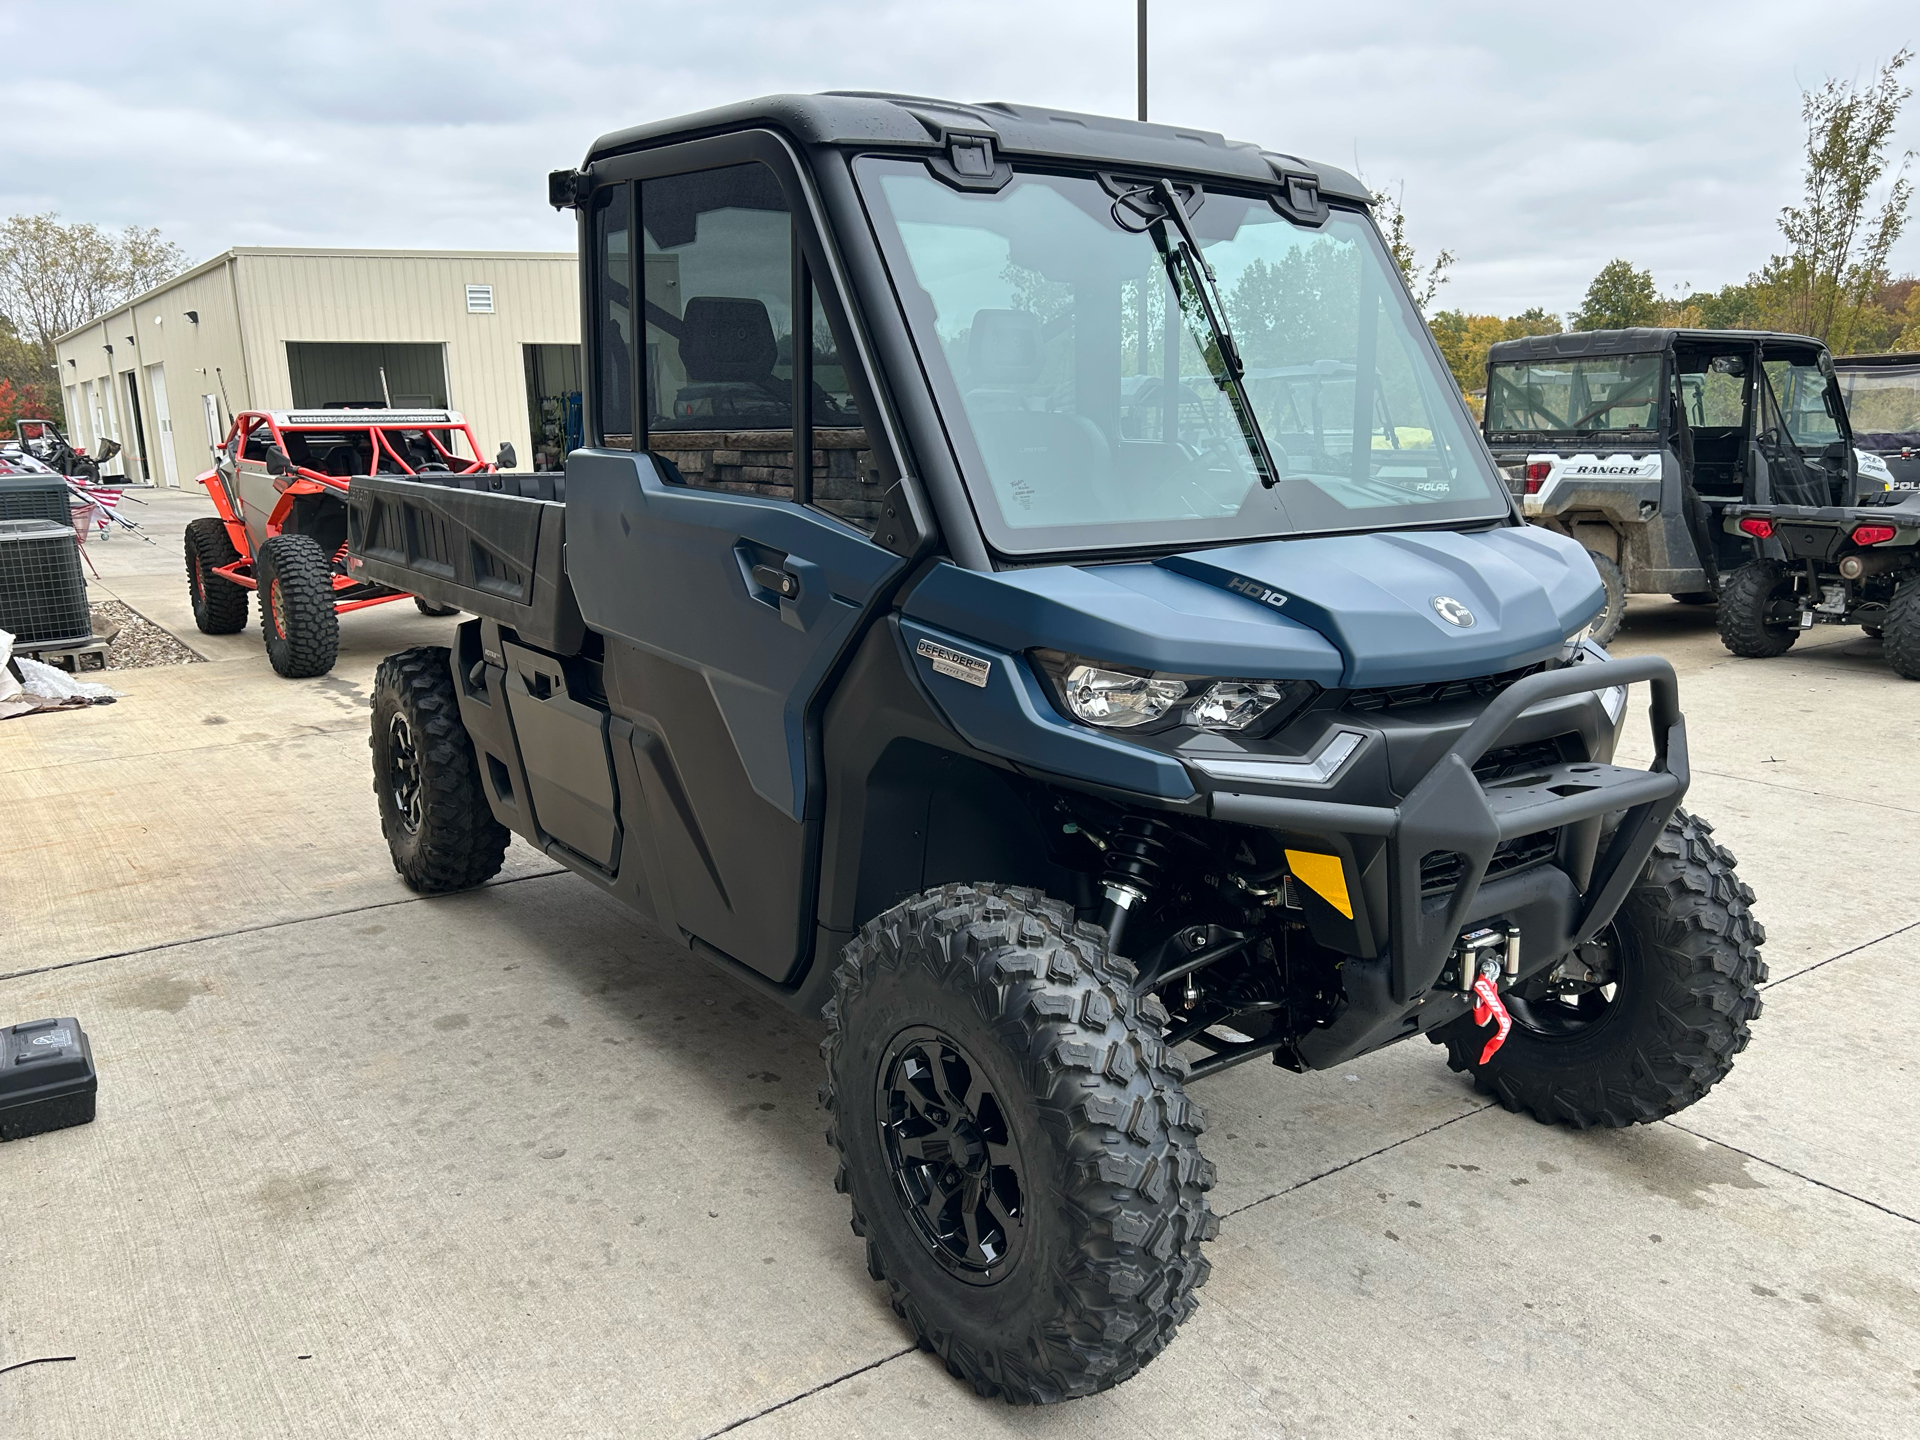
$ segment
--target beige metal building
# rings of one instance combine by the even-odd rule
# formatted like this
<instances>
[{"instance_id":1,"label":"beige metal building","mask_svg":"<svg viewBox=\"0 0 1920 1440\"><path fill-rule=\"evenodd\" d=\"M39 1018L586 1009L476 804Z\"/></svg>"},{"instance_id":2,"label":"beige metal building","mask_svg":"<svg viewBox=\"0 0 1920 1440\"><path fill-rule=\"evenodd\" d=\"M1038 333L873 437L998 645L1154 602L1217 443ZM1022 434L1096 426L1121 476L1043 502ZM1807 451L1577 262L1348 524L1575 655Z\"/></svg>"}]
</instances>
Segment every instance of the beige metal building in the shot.
<instances>
[{"instance_id":1,"label":"beige metal building","mask_svg":"<svg viewBox=\"0 0 1920 1440\"><path fill-rule=\"evenodd\" d=\"M580 377L577 260L572 253L237 248L202 264L57 341L58 362L72 441L95 451L105 437L119 441L123 454L106 468L135 482L166 486L192 485L238 411L388 400L398 406L448 406L465 414L488 459L503 441L514 444L520 468L558 468L578 436Z\"/></svg>"}]
</instances>

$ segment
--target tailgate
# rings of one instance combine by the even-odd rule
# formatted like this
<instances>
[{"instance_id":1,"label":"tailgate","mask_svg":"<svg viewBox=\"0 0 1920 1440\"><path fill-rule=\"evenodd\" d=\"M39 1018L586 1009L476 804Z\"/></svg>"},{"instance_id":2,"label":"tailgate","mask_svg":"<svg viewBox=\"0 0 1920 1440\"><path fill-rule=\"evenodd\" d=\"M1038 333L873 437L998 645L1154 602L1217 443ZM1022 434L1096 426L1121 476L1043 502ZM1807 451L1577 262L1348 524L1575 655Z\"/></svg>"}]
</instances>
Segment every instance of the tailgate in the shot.
<instances>
[{"instance_id":1,"label":"tailgate","mask_svg":"<svg viewBox=\"0 0 1920 1440\"><path fill-rule=\"evenodd\" d=\"M434 480L400 476L354 477L348 494L350 575L495 620L517 632L526 643L559 654L577 653L585 631L564 566L565 510L561 477L545 475L485 475Z\"/></svg>"}]
</instances>

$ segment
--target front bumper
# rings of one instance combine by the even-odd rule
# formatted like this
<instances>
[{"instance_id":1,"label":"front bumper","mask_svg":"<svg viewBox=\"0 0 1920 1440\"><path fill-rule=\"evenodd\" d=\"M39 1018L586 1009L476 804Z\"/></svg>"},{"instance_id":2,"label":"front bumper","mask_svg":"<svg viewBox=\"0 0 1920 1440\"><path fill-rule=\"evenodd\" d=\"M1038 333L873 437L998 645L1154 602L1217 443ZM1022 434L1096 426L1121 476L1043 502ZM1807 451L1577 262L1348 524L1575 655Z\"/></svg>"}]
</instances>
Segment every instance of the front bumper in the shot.
<instances>
[{"instance_id":1,"label":"front bumper","mask_svg":"<svg viewBox=\"0 0 1920 1440\"><path fill-rule=\"evenodd\" d=\"M1612 919L1689 784L1687 749L1674 672L1666 660L1650 656L1575 665L1522 678L1492 699L1397 805L1353 804L1281 794L1213 790L1209 811L1219 820L1282 832L1290 848L1319 841L1348 867L1351 916L1335 916L1309 895L1309 919L1322 939L1342 930L1351 959L1341 965L1346 1001L1332 1025L1309 1033L1297 1047L1303 1063L1318 1069L1450 1019L1463 1007L1455 996L1434 990L1458 937L1468 926L1502 915L1522 929L1522 975L1538 971L1592 937ZM1651 768L1639 771L1590 759L1530 766L1524 774L1483 783L1473 768L1542 703L1640 682L1648 682L1655 757ZM1490 879L1487 872L1503 842L1558 831L1557 860ZM1441 894L1422 893L1423 863L1436 855L1456 857L1453 884ZM1617 819L1599 847L1610 817Z\"/></svg>"}]
</instances>

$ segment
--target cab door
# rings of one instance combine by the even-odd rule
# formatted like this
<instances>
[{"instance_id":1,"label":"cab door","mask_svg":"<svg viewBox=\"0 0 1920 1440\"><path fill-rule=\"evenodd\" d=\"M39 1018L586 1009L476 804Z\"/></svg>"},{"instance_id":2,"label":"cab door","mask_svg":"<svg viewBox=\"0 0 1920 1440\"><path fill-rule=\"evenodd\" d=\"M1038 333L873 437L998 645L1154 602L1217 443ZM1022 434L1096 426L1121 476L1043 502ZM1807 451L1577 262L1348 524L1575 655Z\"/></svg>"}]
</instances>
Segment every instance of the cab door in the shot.
<instances>
[{"instance_id":1,"label":"cab door","mask_svg":"<svg viewBox=\"0 0 1920 1440\"><path fill-rule=\"evenodd\" d=\"M840 361L847 321L832 294L814 282L827 264L796 171L772 135L734 135L628 159L620 182L597 190L589 216L594 373L593 447L568 457L568 570L586 623L605 637L607 699L625 734L642 795L621 814L644 809L658 910L696 939L776 980L786 979L811 947L815 858L823 803L817 725L829 678L907 564L872 537L882 491L897 471L868 439L872 396Z\"/></svg>"},{"instance_id":2,"label":"cab door","mask_svg":"<svg viewBox=\"0 0 1920 1440\"><path fill-rule=\"evenodd\" d=\"M220 467L229 494L246 527L250 551L256 556L268 536L268 522L282 495L266 465L267 449L274 443L271 429L262 416L242 416L235 457Z\"/></svg>"}]
</instances>

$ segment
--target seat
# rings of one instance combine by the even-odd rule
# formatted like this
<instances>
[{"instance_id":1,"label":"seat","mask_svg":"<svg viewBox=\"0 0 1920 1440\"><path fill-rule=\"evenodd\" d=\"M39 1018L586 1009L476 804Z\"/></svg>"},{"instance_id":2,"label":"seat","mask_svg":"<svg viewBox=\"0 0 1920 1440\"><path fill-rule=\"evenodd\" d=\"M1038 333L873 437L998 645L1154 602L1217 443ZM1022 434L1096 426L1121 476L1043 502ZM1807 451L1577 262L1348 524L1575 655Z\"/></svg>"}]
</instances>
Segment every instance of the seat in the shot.
<instances>
[{"instance_id":1,"label":"seat","mask_svg":"<svg viewBox=\"0 0 1920 1440\"><path fill-rule=\"evenodd\" d=\"M696 296L687 300L679 337L679 356L688 380L676 393L668 428L738 428L779 429L791 427L791 386L774 375L778 349L770 316L762 301L746 297Z\"/></svg>"},{"instance_id":2,"label":"seat","mask_svg":"<svg viewBox=\"0 0 1920 1440\"><path fill-rule=\"evenodd\" d=\"M329 476L348 477L367 474L365 463L356 447L344 443L330 447L322 461L322 468Z\"/></svg>"},{"instance_id":3,"label":"seat","mask_svg":"<svg viewBox=\"0 0 1920 1440\"><path fill-rule=\"evenodd\" d=\"M1105 435L1090 419L1076 413L1047 409L1042 380L1045 364L1044 337L1040 317L1029 311L986 308L975 313L968 344L969 387L963 399L1005 519L1020 528L1082 523L1105 519L1114 481L1112 450Z\"/></svg>"}]
</instances>

